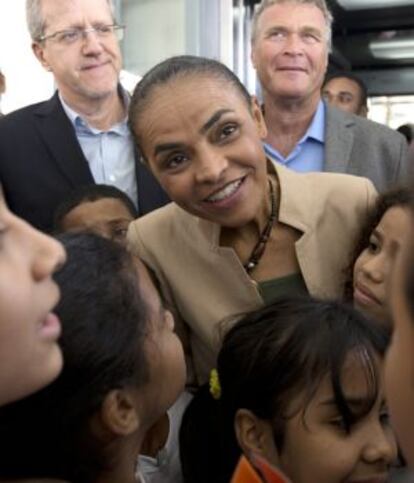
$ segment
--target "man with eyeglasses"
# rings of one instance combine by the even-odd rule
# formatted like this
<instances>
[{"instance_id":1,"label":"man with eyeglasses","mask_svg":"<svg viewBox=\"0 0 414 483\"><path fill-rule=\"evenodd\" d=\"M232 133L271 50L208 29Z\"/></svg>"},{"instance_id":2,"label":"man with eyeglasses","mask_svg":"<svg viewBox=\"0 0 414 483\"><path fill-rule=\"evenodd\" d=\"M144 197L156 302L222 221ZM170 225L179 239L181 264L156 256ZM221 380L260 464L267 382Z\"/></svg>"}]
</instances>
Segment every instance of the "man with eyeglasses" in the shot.
<instances>
[{"instance_id":1,"label":"man with eyeglasses","mask_svg":"<svg viewBox=\"0 0 414 483\"><path fill-rule=\"evenodd\" d=\"M168 200L161 188L146 168L139 162L127 124L128 95L119 84L119 76L122 62L119 42L125 28L114 21L114 8L112 0L26 0L27 21L32 41L33 52L43 67L53 74L57 91L50 100L23 108L2 118L0 124L0 180L9 205L14 212L40 229L47 231L51 229L54 209L74 188L95 182L114 185L129 195L138 208L139 213L143 214L165 204Z\"/></svg>"}]
</instances>

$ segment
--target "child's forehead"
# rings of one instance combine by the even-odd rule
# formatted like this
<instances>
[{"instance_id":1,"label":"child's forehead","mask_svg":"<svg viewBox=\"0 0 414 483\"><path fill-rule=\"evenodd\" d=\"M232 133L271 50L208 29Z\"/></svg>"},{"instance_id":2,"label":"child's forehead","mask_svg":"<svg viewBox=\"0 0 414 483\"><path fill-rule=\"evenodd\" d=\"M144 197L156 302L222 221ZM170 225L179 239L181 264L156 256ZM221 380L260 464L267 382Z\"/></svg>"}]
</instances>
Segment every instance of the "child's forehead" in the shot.
<instances>
[{"instance_id":1,"label":"child's forehead","mask_svg":"<svg viewBox=\"0 0 414 483\"><path fill-rule=\"evenodd\" d=\"M74 208L81 206L86 210L95 210L102 209L102 210L110 208L112 211L116 212L129 213L128 207L126 205L120 198L114 197L104 197L94 200L83 200L76 206Z\"/></svg>"},{"instance_id":2,"label":"child's forehead","mask_svg":"<svg viewBox=\"0 0 414 483\"><path fill-rule=\"evenodd\" d=\"M346 356L342 365L336 375L330 372L324 375L315 393L314 400L315 405L324 405L335 404L335 392L333 384L337 385L346 400L350 403L354 403L357 405L359 401L363 404L372 397L373 386L378 389L378 395L382 394L382 380L383 360L381 356L377 353L364 347L356 348Z\"/></svg>"},{"instance_id":3,"label":"child's forehead","mask_svg":"<svg viewBox=\"0 0 414 483\"><path fill-rule=\"evenodd\" d=\"M65 221L72 220L83 220L81 221L90 220L101 219L104 221L115 219L128 219L132 221L134 218L122 200L115 198L106 197L95 200L83 200L71 209L64 217Z\"/></svg>"}]
</instances>

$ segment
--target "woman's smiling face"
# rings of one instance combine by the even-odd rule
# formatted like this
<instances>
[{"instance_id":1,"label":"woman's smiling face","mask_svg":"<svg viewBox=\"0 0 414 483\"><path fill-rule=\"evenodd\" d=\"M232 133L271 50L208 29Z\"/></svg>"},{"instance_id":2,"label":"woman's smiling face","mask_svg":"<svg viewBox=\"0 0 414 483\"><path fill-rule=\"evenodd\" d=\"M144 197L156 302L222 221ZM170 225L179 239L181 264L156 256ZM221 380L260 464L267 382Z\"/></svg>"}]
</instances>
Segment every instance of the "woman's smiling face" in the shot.
<instances>
[{"instance_id":1,"label":"woman's smiling face","mask_svg":"<svg viewBox=\"0 0 414 483\"><path fill-rule=\"evenodd\" d=\"M259 106L253 100L251 107L233 85L220 78L203 74L189 74L177 77L155 88L152 92L138 121L133 128L140 142L140 147L153 173L173 201L192 214L228 227L239 227L251 221L257 213L267 191L266 159L262 147L261 140L267 133Z\"/></svg>"}]
</instances>

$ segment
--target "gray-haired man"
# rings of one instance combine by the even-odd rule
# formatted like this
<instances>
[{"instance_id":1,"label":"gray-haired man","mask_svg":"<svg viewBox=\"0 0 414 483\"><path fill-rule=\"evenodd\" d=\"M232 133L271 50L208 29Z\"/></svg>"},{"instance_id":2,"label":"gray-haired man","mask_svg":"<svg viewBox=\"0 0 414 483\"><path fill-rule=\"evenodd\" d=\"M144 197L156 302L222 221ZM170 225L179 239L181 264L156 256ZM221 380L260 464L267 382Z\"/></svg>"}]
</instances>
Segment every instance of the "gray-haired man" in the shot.
<instances>
[{"instance_id":1,"label":"gray-haired man","mask_svg":"<svg viewBox=\"0 0 414 483\"><path fill-rule=\"evenodd\" d=\"M255 14L252 31L252 60L262 87L265 119L268 129L265 149L270 158L298 171L334 171L354 174L370 178L379 191L402 179L406 179L408 169L407 148L401 136L385 126L340 111L325 104L321 98L321 90L327 67L331 41L332 16L323 0L263 0Z\"/></svg>"},{"instance_id":2,"label":"gray-haired man","mask_svg":"<svg viewBox=\"0 0 414 483\"><path fill-rule=\"evenodd\" d=\"M4 117L0 123L0 180L10 208L16 213L41 229L47 230L51 227L53 209L75 187L95 182L114 185L126 192L137 205L140 213L147 212L167 202L166 196L144 166L137 163L132 139L127 124L128 95L119 85L119 75L122 62L119 42L124 28L115 22L112 0L27 0L27 21L32 40L33 51L42 66L53 74L57 92L49 101L26 107Z\"/></svg>"}]
</instances>

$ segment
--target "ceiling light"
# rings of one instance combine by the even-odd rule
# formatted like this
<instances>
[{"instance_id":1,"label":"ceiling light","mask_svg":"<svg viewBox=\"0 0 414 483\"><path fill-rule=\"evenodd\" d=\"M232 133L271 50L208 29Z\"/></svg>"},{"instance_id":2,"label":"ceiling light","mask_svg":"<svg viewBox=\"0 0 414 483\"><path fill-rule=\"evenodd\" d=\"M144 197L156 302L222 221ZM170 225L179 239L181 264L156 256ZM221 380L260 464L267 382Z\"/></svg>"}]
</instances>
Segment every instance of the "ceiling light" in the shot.
<instances>
[{"instance_id":1,"label":"ceiling light","mask_svg":"<svg viewBox=\"0 0 414 483\"><path fill-rule=\"evenodd\" d=\"M374 9L391 7L412 6L414 2L411 0L336 0L340 5L347 10L357 10Z\"/></svg>"},{"instance_id":2,"label":"ceiling light","mask_svg":"<svg viewBox=\"0 0 414 483\"><path fill-rule=\"evenodd\" d=\"M371 52L373 56L377 58L388 59L414 59L414 38L398 38L400 39L383 40L379 40L370 42L369 47Z\"/></svg>"}]
</instances>

